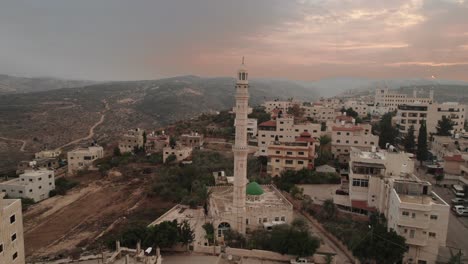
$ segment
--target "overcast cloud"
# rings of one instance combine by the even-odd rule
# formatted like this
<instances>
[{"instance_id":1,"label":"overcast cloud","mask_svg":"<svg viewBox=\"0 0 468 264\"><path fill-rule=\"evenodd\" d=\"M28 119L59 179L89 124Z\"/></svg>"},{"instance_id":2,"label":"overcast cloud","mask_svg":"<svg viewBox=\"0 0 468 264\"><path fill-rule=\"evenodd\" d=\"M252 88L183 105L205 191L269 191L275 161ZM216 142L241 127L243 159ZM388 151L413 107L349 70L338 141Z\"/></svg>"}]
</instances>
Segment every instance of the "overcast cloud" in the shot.
<instances>
[{"instance_id":1,"label":"overcast cloud","mask_svg":"<svg viewBox=\"0 0 468 264\"><path fill-rule=\"evenodd\" d=\"M468 0L394 0L390 1L362 0L302 0L298 1L274 0L168 0L164 1L85 0L72 1L56 0L0 0L0 73L24 76L48 76L77 79L106 80L123 80L150 79L185 74L193 74L207 76L231 76L244 55L252 76L312 80L331 77L348 76L378 78L395 78L414 77L468 80Z\"/></svg>"}]
</instances>

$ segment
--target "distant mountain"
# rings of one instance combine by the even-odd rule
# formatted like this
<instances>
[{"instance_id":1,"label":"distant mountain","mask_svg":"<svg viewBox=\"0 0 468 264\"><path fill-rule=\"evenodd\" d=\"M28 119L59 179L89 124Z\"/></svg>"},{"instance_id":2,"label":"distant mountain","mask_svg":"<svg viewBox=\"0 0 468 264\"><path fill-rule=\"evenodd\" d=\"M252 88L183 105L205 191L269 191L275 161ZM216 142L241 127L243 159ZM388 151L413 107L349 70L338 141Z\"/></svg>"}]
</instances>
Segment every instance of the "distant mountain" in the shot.
<instances>
[{"instance_id":1,"label":"distant mountain","mask_svg":"<svg viewBox=\"0 0 468 264\"><path fill-rule=\"evenodd\" d=\"M22 93L35 92L45 91L58 89L62 88L66 88L79 87L89 85L96 83L92 81L68 80L59 79L51 78L35 78L17 77L8 75L4 75L0 74L0 94Z\"/></svg>"}]
</instances>

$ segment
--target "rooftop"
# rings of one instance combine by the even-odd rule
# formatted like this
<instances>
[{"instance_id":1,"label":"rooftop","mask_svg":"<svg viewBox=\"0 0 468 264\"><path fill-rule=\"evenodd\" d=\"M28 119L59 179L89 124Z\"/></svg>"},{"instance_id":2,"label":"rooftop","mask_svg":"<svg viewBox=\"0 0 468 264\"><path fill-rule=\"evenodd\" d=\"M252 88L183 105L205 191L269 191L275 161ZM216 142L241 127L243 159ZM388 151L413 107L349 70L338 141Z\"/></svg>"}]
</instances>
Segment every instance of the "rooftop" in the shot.
<instances>
[{"instance_id":1,"label":"rooftop","mask_svg":"<svg viewBox=\"0 0 468 264\"><path fill-rule=\"evenodd\" d=\"M247 199L246 203L246 207L255 209L256 208L280 207L283 208L292 207L292 205L274 186L270 185L259 185L264 192L260 195L260 199L253 201ZM218 186L209 188L212 193L210 200L210 206L213 206L217 212L222 213L231 212L233 205L233 186Z\"/></svg>"},{"instance_id":2,"label":"rooftop","mask_svg":"<svg viewBox=\"0 0 468 264\"><path fill-rule=\"evenodd\" d=\"M270 120L259 124L259 126L270 127L276 127L276 121L272 120Z\"/></svg>"},{"instance_id":3,"label":"rooftop","mask_svg":"<svg viewBox=\"0 0 468 264\"><path fill-rule=\"evenodd\" d=\"M438 204L441 205L448 205L447 203L434 192L431 192L431 195L408 195L398 194L399 199L402 203L406 203L424 205Z\"/></svg>"}]
</instances>

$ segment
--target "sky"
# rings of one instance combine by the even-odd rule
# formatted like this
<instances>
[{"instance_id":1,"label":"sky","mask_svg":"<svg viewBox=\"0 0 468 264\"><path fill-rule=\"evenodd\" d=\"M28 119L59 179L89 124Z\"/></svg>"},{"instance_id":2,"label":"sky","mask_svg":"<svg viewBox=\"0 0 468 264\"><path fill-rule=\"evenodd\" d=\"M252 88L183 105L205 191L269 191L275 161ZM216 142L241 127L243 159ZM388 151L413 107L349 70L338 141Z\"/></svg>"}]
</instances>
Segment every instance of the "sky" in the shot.
<instances>
[{"instance_id":1,"label":"sky","mask_svg":"<svg viewBox=\"0 0 468 264\"><path fill-rule=\"evenodd\" d=\"M75 1L53 0L0 0L0 73L21 76L44 76L70 79L105 80L127 80L150 79L189 74L204 76L233 76L244 55L251 77L314 80L338 77L353 77L382 79L397 78L428 78L468 80L468 0L274 0L83 0Z\"/></svg>"}]
</instances>

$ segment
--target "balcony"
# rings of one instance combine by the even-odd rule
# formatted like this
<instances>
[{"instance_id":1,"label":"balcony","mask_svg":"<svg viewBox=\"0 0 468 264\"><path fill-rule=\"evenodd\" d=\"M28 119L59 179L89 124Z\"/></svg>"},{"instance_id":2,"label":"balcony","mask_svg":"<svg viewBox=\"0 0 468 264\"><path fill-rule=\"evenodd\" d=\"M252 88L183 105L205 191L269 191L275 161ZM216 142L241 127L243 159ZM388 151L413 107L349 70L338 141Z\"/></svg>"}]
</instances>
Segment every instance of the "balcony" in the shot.
<instances>
[{"instance_id":1,"label":"balcony","mask_svg":"<svg viewBox=\"0 0 468 264\"><path fill-rule=\"evenodd\" d=\"M399 226L400 225L405 227L409 227L421 229L425 229L429 228L430 222L429 218L420 216L415 218L413 218L410 216L399 216L399 218L397 222Z\"/></svg>"}]
</instances>

